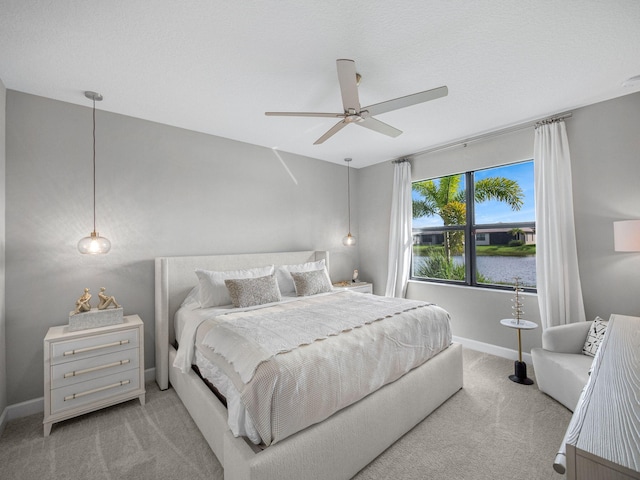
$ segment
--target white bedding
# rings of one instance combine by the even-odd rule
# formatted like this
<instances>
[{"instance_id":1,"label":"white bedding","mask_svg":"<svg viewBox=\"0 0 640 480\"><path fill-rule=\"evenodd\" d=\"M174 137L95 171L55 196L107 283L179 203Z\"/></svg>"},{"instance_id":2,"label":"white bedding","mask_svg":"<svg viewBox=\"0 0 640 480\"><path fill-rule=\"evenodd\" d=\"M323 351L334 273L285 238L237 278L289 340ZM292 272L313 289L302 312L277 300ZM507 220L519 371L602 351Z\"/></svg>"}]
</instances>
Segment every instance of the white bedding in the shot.
<instances>
[{"instance_id":1,"label":"white bedding","mask_svg":"<svg viewBox=\"0 0 640 480\"><path fill-rule=\"evenodd\" d=\"M448 314L439 307L418 302L405 301L402 308L394 307L394 311L386 310L389 299L350 292L342 292L308 298L287 299L284 303L247 309L251 313L223 315L230 309L198 309L182 308L176 316L176 328L180 333L180 346L175 366L188 369L194 361L228 399L229 425L234 435L245 435L255 443L271 444L324 419L403 375L449 346L451 339ZM355 305L365 297L374 304L380 315L368 316L355 324L348 319L348 327L337 327L312 334L316 338L295 341L284 348L262 351L249 367L251 375L239 375L237 366L226 362L222 356L202 344L202 340L225 323L224 318L249 324L258 318L257 312L271 312L270 322L274 317L274 311L298 310L303 303L328 303L337 300L352 299ZM294 343L309 343L302 347Z\"/></svg>"},{"instance_id":2,"label":"white bedding","mask_svg":"<svg viewBox=\"0 0 640 480\"><path fill-rule=\"evenodd\" d=\"M232 312L247 311L258 309L273 305L269 304L242 308L236 308L232 305L221 306L206 308L201 308L196 299L198 293L195 288L185 300L176 313L174 320L175 338L178 339L179 349L175 360L173 366L180 369L182 373L188 372L194 362L196 334L199 326L206 320L215 318L216 316ZM276 302L279 304L297 300L300 297L290 296L283 296L281 302Z\"/></svg>"}]
</instances>

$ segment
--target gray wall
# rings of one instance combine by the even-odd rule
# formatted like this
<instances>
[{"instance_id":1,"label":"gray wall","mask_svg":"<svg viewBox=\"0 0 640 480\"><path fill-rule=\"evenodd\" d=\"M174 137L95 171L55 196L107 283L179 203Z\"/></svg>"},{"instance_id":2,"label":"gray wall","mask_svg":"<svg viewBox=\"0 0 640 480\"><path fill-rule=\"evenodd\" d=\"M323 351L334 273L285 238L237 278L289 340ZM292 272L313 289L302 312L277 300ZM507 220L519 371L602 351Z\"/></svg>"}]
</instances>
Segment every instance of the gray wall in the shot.
<instances>
[{"instance_id":1,"label":"gray wall","mask_svg":"<svg viewBox=\"0 0 640 480\"><path fill-rule=\"evenodd\" d=\"M606 318L612 313L640 316L640 253L613 252L613 221L633 219L640 219L640 92L613 100L592 105L578 110L567 124L572 160L576 230L581 279L587 318L592 318L596 315Z\"/></svg>"},{"instance_id":2,"label":"gray wall","mask_svg":"<svg viewBox=\"0 0 640 480\"><path fill-rule=\"evenodd\" d=\"M571 152L574 202L580 273L587 317L591 319L597 315L607 318L612 312L640 316L640 297L636 294L640 289L640 254L613 252L612 222L616 220L640 218L640 190L637 185L640 178L640 92L575 110L572 118L566 121ZM421 282L410 282L407 297L436 302L451 312L453 335L510 349L516 346L513 332L499 325L499 319L510 316L512 293ZM383 294L386 281L389 221L393 174L393 166L389 162L360 170L358 186L361 204L359 230L368 241L360 247L361 267L375 283L375 293ZM439 176L531 158L533 154L534 129L530 128L419 157L412 161L412 175L415 180ZM527 318L539 324L539 313L536 295L524 294L524 308ZM541 329L523 334L523 351L540 344Z\"/></svg>"},{"instance_id":3,"label":"gray wall","mask_svg":"<svg viewBox=\"0 0 640 480\"><path fill-rule=\"evenodd\" d=\"M85 286L95 294L102 285L124 306L125 314L138 313L145 323L145 368L154 366L153 331L154 314L153 257L169 255L191 255L317 249L325 249L331 252L331 274L334 281L350 278L352 269L358 268L358 248L343 247L341 239L347 233L346 166L283 153L282 157L299 184L295 184L270 149L100 111L97 112L97 230L112 241L112 250L107 256L86 256L78 254L75 243L92 230L91 109L8 90L7 94L6 219L6 278L7 388L9 405L43 396L42 340L49 327L67 323L69 312ZM358 237L358 215L354 207L351 232ZM358 170L353 170L354 198L358 193Z\"/></svg>"},{"instance_id":4,"label":"gray wall","mask_svg":"<svg viewBox=\"0 0 640 480\"><path fill-rule=\"evenodd\" d=\"M5 224L5 207L6 203L5 192L5 179L6 161L5 150L6 102L6 88L0 78L0 416L3 413L7 405L6 355L6 324L5 301L5 239L6 235ZM0 425L0 432L3 430Z\"/></svg>"}]
</instances>

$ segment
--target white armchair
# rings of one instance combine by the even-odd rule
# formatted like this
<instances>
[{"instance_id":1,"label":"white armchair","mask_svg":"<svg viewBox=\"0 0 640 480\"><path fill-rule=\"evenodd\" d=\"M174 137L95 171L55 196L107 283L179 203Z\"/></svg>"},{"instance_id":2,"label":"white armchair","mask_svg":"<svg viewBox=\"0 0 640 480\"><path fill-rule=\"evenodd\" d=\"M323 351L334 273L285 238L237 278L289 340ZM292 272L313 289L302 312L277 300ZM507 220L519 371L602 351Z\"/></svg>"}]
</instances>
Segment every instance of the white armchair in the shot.
<instances>
[{"instance_id":1,"label":"white armchair","mask_svg":"<svg viewBox=\"0 0 640 480\"><path fill-rule=\"evenodd\" d=\"M531 353L535 375L539 389L564 405L570 410L574 411L582 391L588 380L593 357L583 354L582 350L590 328L593 322L580 322L547 328L542 334L542 348L532 348Z\"/></svg>"}]
</instances>

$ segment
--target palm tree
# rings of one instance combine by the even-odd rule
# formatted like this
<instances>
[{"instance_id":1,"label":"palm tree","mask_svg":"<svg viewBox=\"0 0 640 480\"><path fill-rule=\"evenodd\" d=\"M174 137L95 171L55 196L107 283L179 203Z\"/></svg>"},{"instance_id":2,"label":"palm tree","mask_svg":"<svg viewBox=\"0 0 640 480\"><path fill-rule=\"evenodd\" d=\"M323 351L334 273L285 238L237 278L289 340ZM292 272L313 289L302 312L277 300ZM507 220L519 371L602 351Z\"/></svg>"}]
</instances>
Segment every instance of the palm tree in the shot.
<instances>
[{"instance_id":1,"label":"palm tree","mask_svg":"<svg viewBox=\"0 0 640 480\"><path fill-rule=\"evenodd\" d=\"M515 241L520 242L521 242L521 235L524 235L524 231L522 229L515 227L517 228L512 228L509 232L513 237Z\"/></svg>"},{"instance_id":2,"label":"palm tree","mask_svg":"<svg viewBox=\"0 0 640 480\"><path fill-rule=\"evenodd\" d=\"M413 218L439 215L442 219L445 226L456 225L464 225L466 218L466 212L465 191L459 187L463 176L461 174L442 177L436 181L428 180L414 183L412 189L423 198L413 201ZM514 180L503 177L488 177L475 182L474 192L475 202L480 203L490 200L496 200L507 203L514 211L521 210L524 195L518 183ZM446 257L451 262L451 253L461 253L463 249L463 231L450 231L445 233L444 249Z\"/></svg>"}]
</instances>

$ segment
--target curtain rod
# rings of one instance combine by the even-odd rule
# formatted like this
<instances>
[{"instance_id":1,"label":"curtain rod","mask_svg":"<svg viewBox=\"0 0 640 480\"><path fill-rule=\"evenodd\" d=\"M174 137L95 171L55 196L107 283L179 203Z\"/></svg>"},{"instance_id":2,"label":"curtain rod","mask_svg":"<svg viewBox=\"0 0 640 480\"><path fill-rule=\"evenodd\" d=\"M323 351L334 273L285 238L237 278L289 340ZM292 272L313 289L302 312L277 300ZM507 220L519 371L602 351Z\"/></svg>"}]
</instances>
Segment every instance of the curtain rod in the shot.
<instances>
[{"instance_id":1,"label":"curtain rod","mask_svg":"<svg viewBox=\"0 0 640 480\"><path fill-rule=\"evenodd\" d=\"M566 119L572 117L572 111L559 114L541 119L520 124L502 129L489 132L465 139L466 140L460 140L408 155L407 155L401 159L393 160L392 163L398 163L409 160L417 156L428 154L447 149L462 145L465 146L469 143L488 138L494 137L532 127L537 127L542 124L551 123Z\"/></svg>"}]
</instances>

